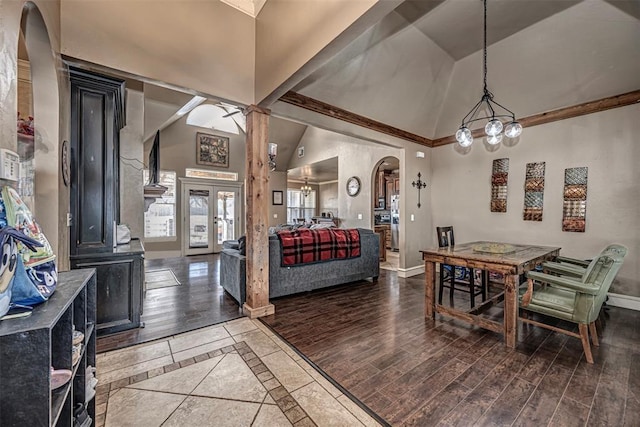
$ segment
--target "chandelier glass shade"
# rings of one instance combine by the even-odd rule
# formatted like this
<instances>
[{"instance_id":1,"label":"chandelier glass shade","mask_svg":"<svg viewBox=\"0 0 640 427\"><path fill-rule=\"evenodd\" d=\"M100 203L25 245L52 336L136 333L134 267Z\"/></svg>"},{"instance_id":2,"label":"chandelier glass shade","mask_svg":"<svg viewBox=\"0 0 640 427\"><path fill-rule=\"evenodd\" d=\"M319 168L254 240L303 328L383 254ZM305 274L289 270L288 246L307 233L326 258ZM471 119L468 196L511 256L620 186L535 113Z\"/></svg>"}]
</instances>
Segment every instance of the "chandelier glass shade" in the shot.
<instances>
[{"instance_id":1,"label":"chandelier glass shade","mask_svg":"<svg viewBox=\"0 0 640 427\"><path fill-rule=\"evenodd\" d=\"M461 147L469 147L473 142L473 135L470 129L471 125L478 121L487 121L484 128L488 143L492 145L499 144L502 140L504 135L509 138L517 138L522 132L522 125L518 123L513 112L498 103L494 99L494 95L487 89L487 0L483 0L484 17L483 26L484 37L483 50L483 94L480 100L463 119L460 127L457 131L455 135L457 141ZM506 126L501 120L508 119Z\"/></svg>"},{"instance_id":2,"label":"chandelier glass shade","mask_svg":"<svg viewBox=\"0 0 640 427\"><path fill-rule=\"evenodd\" d=\"M309 179L305 178L305 182L303 186L300 189L302 193L305 198L310 194L313 189L308 184L308 180Z\"/></svg>"}]
</instances>

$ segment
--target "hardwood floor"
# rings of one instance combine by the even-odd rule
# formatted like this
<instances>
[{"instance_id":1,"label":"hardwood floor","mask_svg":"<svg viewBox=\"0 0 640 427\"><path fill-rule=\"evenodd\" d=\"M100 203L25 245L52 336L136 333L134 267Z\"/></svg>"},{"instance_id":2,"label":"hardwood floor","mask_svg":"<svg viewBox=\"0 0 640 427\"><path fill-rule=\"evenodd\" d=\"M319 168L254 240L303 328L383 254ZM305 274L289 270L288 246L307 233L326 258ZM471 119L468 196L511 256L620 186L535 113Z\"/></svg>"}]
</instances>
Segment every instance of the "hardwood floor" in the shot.
<instances>
[{"instance_id":1,"label":"hardwood floor","mask_svg":"<svg viewBox=\"0 0 640 427\"><path fill-rule=\"evenodd\" d=\"M493 425L538 426L580 426L585 425L640 426L640 327L640 312L611 307L603 319L599 347L594 348L595 365L588 365L584 359L580 340L532 326L520 325L518 346L515 350L506 349L501 335L438 316L435 322L424 319L424 275L403 279L388 271L382 271L378 283L363 282L275 300L276 314L261 319L357 398L392 425L446 426ZM469 307L468 296L458 292L454 304ZM499 309L492 315L502 316Z\"/></svg>"},{"instance_id":2,"label":"hardwood floor","mask_svg":"<svg viewBox=\"0 0 640 427\"><path fill-rule=\"evenodd\" d=\"M204 255L165 259L145 260L145 271L170 268L181 285L147 290L143 303L143 313L141 319L146 327L98 338L97 343L97 351L102 352L173 335L241 317L242 313L236 301L224 292L223 288L219 286L219 255Z\"/></svg>"}]
</instances>

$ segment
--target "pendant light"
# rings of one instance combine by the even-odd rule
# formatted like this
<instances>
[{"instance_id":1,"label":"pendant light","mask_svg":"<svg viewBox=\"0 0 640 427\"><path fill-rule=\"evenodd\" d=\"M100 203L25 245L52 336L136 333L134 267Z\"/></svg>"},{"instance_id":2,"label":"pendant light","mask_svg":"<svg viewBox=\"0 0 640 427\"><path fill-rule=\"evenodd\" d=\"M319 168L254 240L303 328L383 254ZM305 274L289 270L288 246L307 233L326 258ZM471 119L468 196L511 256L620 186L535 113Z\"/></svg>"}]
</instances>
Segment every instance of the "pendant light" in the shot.
<instances>
[{"instance_id":1,"label":"pendant light","mask_svg":"<svg viewBox=\"0 0 640 427\"><path fill-rule=\"evenodd\" d=\"M462 124L455 134L456 139L461 147L469 147L473 142L473 136L469 126L476 121L488 120L484 128L487 136L487 142L492 145L498 144L503 140L503 135L509 138L517 138L522 132L522 126L516 119L514 113L498 103L494 99L494 95L487 89L487 0L483 0L484 17L483 26L483 35L484 39L483 50L483 94L480 100L463 119ZM505 126L500 119L508 118L508 122ZM486 111L485 116L478 116L481 110ZM497 114L500 112L505 112L509 114Z\"/></svg>"}]
</instances>

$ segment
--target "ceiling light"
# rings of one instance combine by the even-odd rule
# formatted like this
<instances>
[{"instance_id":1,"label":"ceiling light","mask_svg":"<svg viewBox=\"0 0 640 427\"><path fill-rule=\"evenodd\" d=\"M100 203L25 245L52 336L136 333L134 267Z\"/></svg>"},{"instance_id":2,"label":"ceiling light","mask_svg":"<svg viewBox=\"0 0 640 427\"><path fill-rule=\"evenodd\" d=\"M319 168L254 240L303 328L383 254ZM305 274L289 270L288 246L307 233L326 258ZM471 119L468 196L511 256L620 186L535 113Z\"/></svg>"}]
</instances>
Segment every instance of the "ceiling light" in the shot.
<instances>
[{"instance_id":1,"label":"ceiling light","mask_svg":"<svg viewBox=\"0 0 640 427\"><path fill-rule=\"evenodd\" d=\"M484 38L483 51L483 81L484 85L481 99L462 120L462 124L456 133L455 137L461 147L469 147L473 141L473 135L469 128L472 123L483 120L488 120L485 126L485 132L487 136L487 143L494 145L500 143L503 137L502 131L504 127L504 134L509 138L517 138L522 132L522 125L516 121L515 114L503 106L494 101L494 95L487 89L487 0L483 0L484 17L483 26L483 34ZM502 118L510 118L509 124L503 127ZM482 110L485 115L480 116ZM503 114L498 114L498 112L503 112Z\"/></svg>"},{"instance_id":2,"label":"ceiling light","mask_svg":"<svg viewBox=\"0 0 640 427\"><path fill-rule=\"evenodd\" d=\"M308 180L309 179L305 178L305 183L300 189L304 197L306 197L310 194L313 189L308 184Z\"/></svg>"}]
</instances>

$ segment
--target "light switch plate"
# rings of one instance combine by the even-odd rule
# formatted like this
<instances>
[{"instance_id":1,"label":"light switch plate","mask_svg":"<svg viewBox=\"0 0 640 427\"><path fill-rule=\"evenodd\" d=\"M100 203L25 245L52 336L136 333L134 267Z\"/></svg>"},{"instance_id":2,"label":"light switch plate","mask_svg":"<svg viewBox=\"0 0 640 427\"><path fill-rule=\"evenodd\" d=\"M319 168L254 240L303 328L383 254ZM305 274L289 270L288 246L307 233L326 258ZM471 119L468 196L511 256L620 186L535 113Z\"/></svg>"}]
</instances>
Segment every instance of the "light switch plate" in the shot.
<instances>
[{"instance_id":1,"label":"light switch plate","mask_svg":"<svg viewBox=\"0 0 640 427\"><path fill-rule=\"evenodd\" d=\"M358 214L358 220L362 220L363 219L363 215L362 214Z\"/></svg>"}]
</instances>

